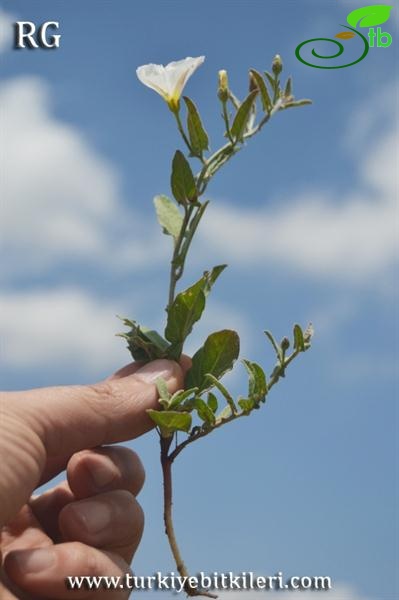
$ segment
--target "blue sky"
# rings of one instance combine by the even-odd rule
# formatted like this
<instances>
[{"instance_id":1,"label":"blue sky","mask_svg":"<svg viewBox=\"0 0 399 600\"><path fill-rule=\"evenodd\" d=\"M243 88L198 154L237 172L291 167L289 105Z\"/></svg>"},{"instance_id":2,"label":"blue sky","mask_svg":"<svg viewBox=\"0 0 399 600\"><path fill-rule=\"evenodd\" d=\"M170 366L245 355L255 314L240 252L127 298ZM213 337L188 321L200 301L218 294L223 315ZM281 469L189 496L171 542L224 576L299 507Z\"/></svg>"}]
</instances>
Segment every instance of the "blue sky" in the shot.
<instances>
[{"instance_id":1,"label":"blue sky","mask_svg":"<svg viewBox=\"0 0 399 600\"><path fill-rule=\"evenodd\" d=\"M268 69L275 52L282 54L286 74L293 74L295 96L313 98L313 106L282 112L215 179L208 190L211 205L193 252L184 283L190 284L204 268L226 261L230 265L212 294L206 319L188 343L192 352L212 329L231 326L241 333L244 355L271 367L274 360L261 332L268 327L280 338L291 331L292 323L313 321L316 332L313 349L299 359L256 417L229 426L188 449L176 466L177 530L191 570L249 570L270 574L281 569L285 574L330 575L336 587L330 600L392 600L395 596L395 465L397 368L397 286L394 277L398 238L394 164L397 159L397 10L383 27L394 36L391 48L371 49L366 59L353 67L329 71L307 67L295 59L295 47L306 38L335 36L351 10L363 4L355 1L278 1L230 0L215 2L151 1L144 3L87 0L83 3L14 0L0 4L2 78L0 96L3 107L5 143L3 162L5 201L2 207L2 268L0 272L1 384L8 389L99 380L130 359L120 339L113 337L120 328L116 313L162 328L170 240L160 238L151 202L156 193L168 193L171 156L181 145L171 115L158 95L138 83L135 67L148 62L165 63L188 56L206 55L206 61L187 84L186 93L197 102L215 149L222 140L222 124L216 95L216 71L226 67L236 95L245 95L248 68ZM154 433L133 443L145 462L148 478L141 498L146 514L146 532L134 566L139 573L173 569L162 531L157 439ZM57 51L12 50L7 34L15 19L60 22L61 46ZM232 388L238 393L246 386L242 370L232 376Z\"/></svg>"}]
</instances>

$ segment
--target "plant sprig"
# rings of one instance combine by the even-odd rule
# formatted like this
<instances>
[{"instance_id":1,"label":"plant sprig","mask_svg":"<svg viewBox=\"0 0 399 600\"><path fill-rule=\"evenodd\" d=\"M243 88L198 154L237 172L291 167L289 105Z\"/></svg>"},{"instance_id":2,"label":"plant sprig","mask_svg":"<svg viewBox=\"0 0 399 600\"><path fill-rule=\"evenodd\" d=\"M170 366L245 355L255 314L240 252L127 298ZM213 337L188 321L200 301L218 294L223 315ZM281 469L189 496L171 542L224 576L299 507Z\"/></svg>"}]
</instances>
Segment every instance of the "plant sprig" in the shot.
<instances>
[{"instance_id":1,"label":"plant sprig","mask_svg":"<svg viewBox=\"0 0 399 600\"><path fill-rule=\"evenodd\" d=\"M219 71L218 98L220 102L226 142L215 152L209 154L209 139L197 107L189 97L183 96L186 109L186 127L182 120L180 96L185 83L194 70L203 62L204 57L190 58L166 66L150 65L138 68L137 73L142 82L162 95L174 115L178 130L188 151L188 157L177 149L172 160L171 188L174 201L164 195L157 195L154 201L158 219L164 233L172 237L173 243L167 307L167 321L163 336L128 319L122 319L130 331L122 334L134 359L147 361L159 358L180 359L186 340L196 323L202 318L209 292L227 265L220 265L204 272L201 278L185 290L176 293L177 284L183 275L191 244L209 202L202 198L212 178L228 162L279 112L288 108L310 104L309 100L295 100L292 94L292 81L290 77L281 88L280 78L283 66L280 56L276 55L272 63L272 73L265 72L264 76L254 69L249 70L249 92L241 102L230 89L226 71ZM310 347L313 330L310 325L304 332L297 323L293 329L292 341L284 337L279 344L270 332L265 332L276 354L277 362L268 378L260 364L244 359L242 362L248 374L248 390L246 395L235 400L221 380L226 373L232 369L239 355L240 342L237 332L225 329L210 334L200 349L193 355L191 367L186 375L184 389L169 394L165 381L157 380L160 410L148 410L160 437L164 493L164 515L165 529L178 572L188 580L189 574L181 555L174 529L172 511L172 464L179 454L192 443L212 433L225 424L250 415L264 403L271 389L285 374L286 369L295 358ZM185 585L186 595L216 597L208 592ZM195 175L188 159L197 159L200 163L199 172ZM183 432L187 437L177 444L176 432ZM164 89L159 81L168 82Z\"/></svg>"}]
</instances>

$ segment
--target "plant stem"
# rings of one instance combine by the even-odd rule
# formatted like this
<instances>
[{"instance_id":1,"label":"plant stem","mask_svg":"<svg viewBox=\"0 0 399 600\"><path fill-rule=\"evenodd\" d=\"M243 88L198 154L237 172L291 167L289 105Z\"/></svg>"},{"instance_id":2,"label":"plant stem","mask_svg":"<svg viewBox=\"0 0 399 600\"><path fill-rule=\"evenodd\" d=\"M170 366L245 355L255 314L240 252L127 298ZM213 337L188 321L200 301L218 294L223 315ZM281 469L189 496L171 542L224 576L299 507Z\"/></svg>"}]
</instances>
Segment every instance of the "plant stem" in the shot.
<instances>
[{"instance_id":1,"label":"plant stem","mask_svg":"<svg viewBox=\"0 0 399 600\"><path fill-rule=\"evenodd\" d=\"M231 134L230 127L229 117L227 107L227 101L222 101L223 118L225 123L226 130L226 134L231 143L234 144L234 141Z\"/></svg>"},{"instance_id":2,"label":"plant stem","mask_svg":"<svg viewBox=\"0 0 399 600\"><path fill-rule=\"evenodd\" d=\"M200 196L204 193L209 180L216 171L212 170L215 164L216 164L227 154L230 158L234 153L234 147L236 152L238 149L234 142L229 142L223 146L212 155L205 163L197 177L197 186Z\"/></svg>"},{"instance_id":3,"label":"plant stem","mask_svg":"<svg viewBox=\"0 0 399 600\"><path fill-rule=\"evenodd\" d=\"M205 436L225 423L249 414L245 412L238 413L233 411L229 417L220 420L209 430L201 429L181 443L169 454L170 448L175 435L168 438L160 438L164 496L164 514L165 532L180 576L184 578L184 589L188 596L204 596L210 598L217 598L216 595L191 587L188 582L189 574L181 555L174 530L172 506L173 502L172 467L174 460L187 445L200 438ZM184 206L184 217L179 235L176 241L171 262L169 290L167 311L175 299L177 281L182 277L188 252L195 233L207 206L208 202L201 203L197 202ZM218 170L236 153L244 146L232 138L226 101L223 105L223 116L229 141L206 160L203 156L194 153L189 140L184 130L178 110L174 111L178 129L190 153L201 161L203 166L196 179L198 198L204 193L209 181ZM258 133L271 116L269 112L258 124L245 134L243 141ZM271 377L268 390L276 383L284 369L299 352L295 352L285 361L280 370ZM230 94L230 99L237 109L239 104L235 97Z\"/></svg>"},{"instance_id":4,"label":"plant stem","mask_svg":"<svg viewBox=\"0 0 399 600\"><path fill-rule=\"evenodd\" d=\"M172 510L173 500L172 471L173 458L168 455L169 449L174 437L166 438L161 437L160 441L161 447L161 460L163 476L164 498L164 518L165 530L176 565L179 574L184 580L184 590L188 596L202 596L210 598L217 598L217 596L190 586L188 580L190 576L182 558L174 530Z\"/></svg>"},{"instance_id":5,"label":"plant stem","mask_svg":"<svg viewBox=\"0 0 399 600\"><path fill-rule=\"evenodd\" d=\"M165 532L168 538L178 572L183 577L188 577L188 572L180 553L178 545L176 540L172 516L172 498L173 494L172 481L172 461L168 454L169 447L173 438L161 438L161 460L163 476L164 496L164 516Z\"/></svg>"},{"instance_id":6,"label":"plant stem","mask_svg":"<svg viewBox=\"0 0 399 600\"><path fill-rule=\"evenodd\" d=\"M184 207L185 212L180 232L177 240L175 244L174 250L171 262L168 304L167 308L169 308L173 302L175 294L175 290L177 282L183 274L184 266L181 262L180 251L186 234L186 230L192 214L193 206L188 207Z\"/></svg>"},{"instance_id":7,"label":"plant stem","mask_svg":"<svg viewBox=\"0 0 399 600\"><path fill-rule=\"evenodd\" d=\"M175 245L174 251L171 263L168 302L167 310L170 307L174 300L177 281L182 277L184 271L186 258L194 236L199 224L209 202L203 203L192 204L188 207L184 206L185 212L180 233Z\"/></svg>"},{"instance_id":8,"label":"plant stem","mask_svg":"<svg viewBox=\"0 0 399 600\"><path fill-rule=\"evenodd\" d=\"M192 153L192 148L190 142L187 137L182 124L180 116L179 110L175 110L177 111L173 111L177 124L178 129L190 153Z\"/></svg>"}]
</instances>

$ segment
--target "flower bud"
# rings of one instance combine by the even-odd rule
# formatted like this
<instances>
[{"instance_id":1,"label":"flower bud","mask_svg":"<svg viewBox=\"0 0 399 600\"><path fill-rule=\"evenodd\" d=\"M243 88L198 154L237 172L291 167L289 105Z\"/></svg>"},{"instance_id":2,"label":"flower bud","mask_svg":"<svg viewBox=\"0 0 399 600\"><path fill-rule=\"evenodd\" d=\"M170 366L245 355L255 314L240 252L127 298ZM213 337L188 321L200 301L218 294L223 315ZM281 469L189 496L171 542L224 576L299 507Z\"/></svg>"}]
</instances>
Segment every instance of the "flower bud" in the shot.
<instances>
[{"instance_id":1,"label":"flower bud","mask_svg":"<svg viewBox=\"0 0 399 600\"><path fill-rule=\"evenodd\" d=\"M288 338L286 337L284 337L281 342L281 348L283 351L284 352L289 349L290 343L290 342Z\"/></svg>"},{"instance_id":2,"label":"flower bud","mask_svg":"<svg viewBox=\"0 0 399 600\"><path fill-rule=\"evenodd\" d=\"M272 64L272 70L275 76L276 75L277 76L282 72L283 66L282 60L280 55L276 54L274 58Z\"/></svg>"},{"instance_id":3,"label":"flower bud","mask_svg":"<svg viewBox=\"0 0 399 600\"><path fill-rule=\"evenodd\" d=\"M229 93L228 80L227 71L225 70L220 70L218 74L219 81L218 94L219 99L223 102L226 102L228 99L228 91Z\"/></svg>"}]
</instances>

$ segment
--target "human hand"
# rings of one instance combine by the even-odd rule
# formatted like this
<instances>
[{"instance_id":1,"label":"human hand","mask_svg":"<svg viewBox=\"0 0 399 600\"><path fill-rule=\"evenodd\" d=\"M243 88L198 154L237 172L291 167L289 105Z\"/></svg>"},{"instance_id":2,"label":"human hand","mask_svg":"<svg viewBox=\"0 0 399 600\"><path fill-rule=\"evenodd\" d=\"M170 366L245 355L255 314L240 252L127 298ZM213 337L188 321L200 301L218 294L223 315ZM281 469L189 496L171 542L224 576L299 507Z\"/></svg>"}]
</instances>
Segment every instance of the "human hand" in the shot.
<instances>
[{"instance_id":1,"label":"human hand","mask_svg":"<svg viewBox=\"0 0 399 600\"><path fill-rule=\"evenodd\" d=\"M145 411L157 407L158 396L154 380L163 376L172 392L184 386L182 367L171 361L159 360L144 366L136 363L123 368L107 381L91 386L68 386L0 394L0 409L2 436L0 442L1 475L0 480L0 523L3 527L0 546L4 560L3 582L0 586L0 594L3 599L36 600L43 598L101 598L106 593L106 598L122 600L129 596L129 590L69 592L64 583L66 575L124 575L140 540L143 526L143 513L135 498L144 481L144 472L137 455L124 448L97 448L103 445L137 437L153 427ZM35 487L51 478L67 466L67 481L37 498L30 497ZM45 559L53 561L45 569Z\"/></svg>"}]
</instances>

